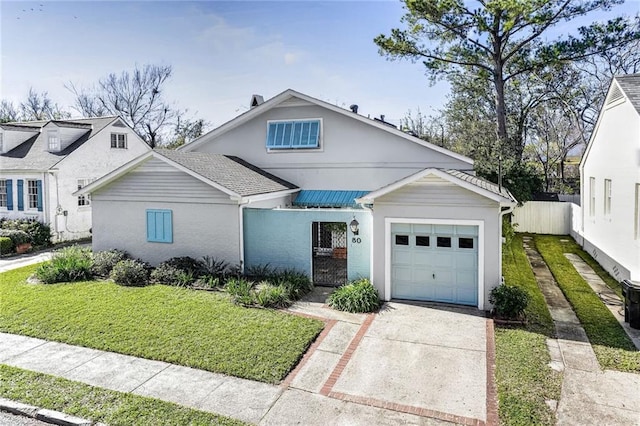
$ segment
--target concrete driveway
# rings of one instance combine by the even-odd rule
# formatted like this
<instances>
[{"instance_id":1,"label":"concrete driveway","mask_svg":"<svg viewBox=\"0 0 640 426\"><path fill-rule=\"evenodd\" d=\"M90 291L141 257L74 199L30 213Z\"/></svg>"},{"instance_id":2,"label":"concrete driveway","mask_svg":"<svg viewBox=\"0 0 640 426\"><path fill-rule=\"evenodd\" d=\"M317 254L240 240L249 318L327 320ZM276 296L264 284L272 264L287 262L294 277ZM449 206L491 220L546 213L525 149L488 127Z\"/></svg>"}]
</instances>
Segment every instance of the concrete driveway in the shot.
<instances>
[{"instance_id":1,"label":"concrete driveway","mask_svg":"<svg viewBox=\"0 0 640 426\"><path fill-rule=\"evenodd\" d=\"M319 339L319 345L307 354L308 360L289 380L289 388L298 389L335 399L428 418L462 424L493 424L495 415L487 415L495 406L487 401L495 400L495 392L487 392L488 387L487 360L487 332L492 333L484 313L472 308L390 302L377 315L344 317L336 320L330 331ZM288 398L281 398L273 407L269 414L281 416L296 405L305 405L304 398L298 396L287 403ZM331 312L316 304L298 304L294 309L302 313L317 316ZM297 420L302 423L316 424L313 418L301 415ZM276 424L276 419L267 414L267 424Z\"/></svg>"}]
</instances>

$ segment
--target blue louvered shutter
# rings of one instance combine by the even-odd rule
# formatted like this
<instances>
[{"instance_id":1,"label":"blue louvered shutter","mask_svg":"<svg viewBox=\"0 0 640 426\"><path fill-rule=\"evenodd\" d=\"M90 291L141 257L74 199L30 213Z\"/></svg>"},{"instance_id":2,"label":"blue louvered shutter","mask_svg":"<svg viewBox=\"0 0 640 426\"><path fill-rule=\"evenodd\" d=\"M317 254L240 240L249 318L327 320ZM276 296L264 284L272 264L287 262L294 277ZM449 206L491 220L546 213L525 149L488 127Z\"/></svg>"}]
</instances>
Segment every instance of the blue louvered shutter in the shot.
<instances>
[{"instance_id":1,"label":"blue louvered shutter","mask_svg":"<svg viewBox=\"0 0 640 426\"><path fill-rule=\"evenodd\" d=\"M24 182L22 179L18 179L20 180L17 180L17 192L18 210L23 212L24 208L24 192L23 185L24 187Z\"/></svg>"},{"instance_id":2,"label":"blue louvered shutter","mask_svg":"<svg viewBox=\"0 0 640 426\"><path fill-rule=\"evenodd\" d=\"M268 124L267 144L267 148L272 149L319 148L320 124L320 120L309 120L307 121L293 121L273 122Z\"/></svg>"},{"instance_id":3,"label":"blue louvered shutter","mask_svg":"<svg viewBox=\"0 0 640 426\"><path fill-rule=\"evenodd\" d=\"M6 182L7 205L7 210L13 210L13 184L11 179L7 179Z\"/></svg>"},{"instance_id":4,"label":"blue louvered shutter","mask_svg":"<svg viewBox=\"0 0 640 426\"><path fill-rule=\"evenodd\" d=\"M146 210L147 240L149 242L155 242L172 243L172 210Z\"/></svg>"},{"instance_id":5,"label":"blue louvered shutter","mask_svg":"<svg viewBox=\"0 0 640 426\"><path fill-rule=\"evenodd\" d=\"M37 193L37 210L39 211L43 211L43 199L42 184L42 180L38 180L36 181Z\"/></svg>"}]
</instances>

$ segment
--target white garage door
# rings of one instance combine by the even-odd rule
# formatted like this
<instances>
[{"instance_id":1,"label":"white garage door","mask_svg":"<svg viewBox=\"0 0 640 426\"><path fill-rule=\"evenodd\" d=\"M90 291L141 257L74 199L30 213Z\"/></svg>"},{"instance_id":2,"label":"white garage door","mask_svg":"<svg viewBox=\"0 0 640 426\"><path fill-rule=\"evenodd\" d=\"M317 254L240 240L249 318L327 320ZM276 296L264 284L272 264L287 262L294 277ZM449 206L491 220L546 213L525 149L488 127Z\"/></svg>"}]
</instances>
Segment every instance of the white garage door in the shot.
<instances>
[{"instance_id":1,"label":"white garage door","mask_svg":"<svg viewBox=\"0 0 640 426\"><path fill-rule=\"evenodd\" d=\"M392 224L391 229L391 298L431 301L477 306L478 302L478 226L446 225L412 224Z\"/></svg>"}]
</instances>

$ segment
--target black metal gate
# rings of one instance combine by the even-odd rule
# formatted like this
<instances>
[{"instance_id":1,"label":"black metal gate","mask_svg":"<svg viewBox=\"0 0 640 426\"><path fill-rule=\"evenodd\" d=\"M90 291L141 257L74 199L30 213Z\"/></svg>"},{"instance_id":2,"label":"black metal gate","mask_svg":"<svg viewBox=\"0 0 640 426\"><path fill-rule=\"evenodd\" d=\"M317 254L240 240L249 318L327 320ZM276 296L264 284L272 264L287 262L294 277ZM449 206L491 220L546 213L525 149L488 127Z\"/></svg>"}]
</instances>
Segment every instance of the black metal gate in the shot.
<instances>
[{"instance_id":1,"label":"black metal gate","mask_svg":"<svg viewBox=\"0 0 640 426\"><path fill-rule=\"evenodd\" d=\"M338 286L347 282L347 224L338 222L313 222L312 227L312 257L313 279L314 285L329 286Z\"/></svg>"}]
</instances>

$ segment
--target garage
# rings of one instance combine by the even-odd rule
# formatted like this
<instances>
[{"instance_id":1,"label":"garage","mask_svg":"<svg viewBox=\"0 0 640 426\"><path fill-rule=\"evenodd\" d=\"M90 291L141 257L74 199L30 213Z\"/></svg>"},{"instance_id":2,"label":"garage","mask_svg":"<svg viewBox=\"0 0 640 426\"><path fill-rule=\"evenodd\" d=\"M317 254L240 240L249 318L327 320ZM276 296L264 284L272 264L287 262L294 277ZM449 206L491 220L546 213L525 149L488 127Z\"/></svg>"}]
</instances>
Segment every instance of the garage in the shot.
<instances>
[{"instance_id":1,"label":"garage","mask_svg":"<svg viewBox=\"0 0 640 426\"><path fill-rule=\"evenodd\" d=\"M446 224L411 223L392 223L390 231L391 259L391 297L395 299L403 299L442 302L474 306L478 305L478 226Z\"/></svg>"}]
</instances>

